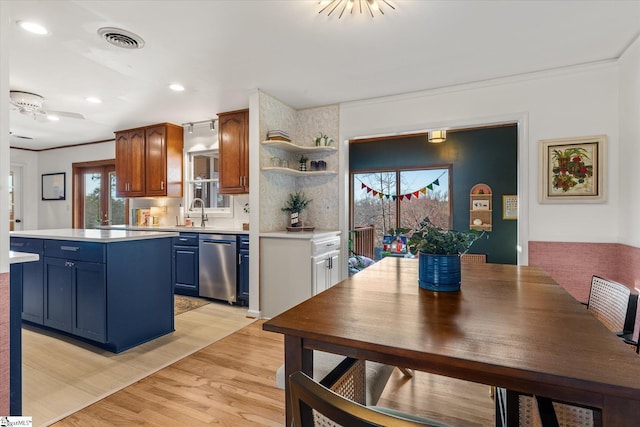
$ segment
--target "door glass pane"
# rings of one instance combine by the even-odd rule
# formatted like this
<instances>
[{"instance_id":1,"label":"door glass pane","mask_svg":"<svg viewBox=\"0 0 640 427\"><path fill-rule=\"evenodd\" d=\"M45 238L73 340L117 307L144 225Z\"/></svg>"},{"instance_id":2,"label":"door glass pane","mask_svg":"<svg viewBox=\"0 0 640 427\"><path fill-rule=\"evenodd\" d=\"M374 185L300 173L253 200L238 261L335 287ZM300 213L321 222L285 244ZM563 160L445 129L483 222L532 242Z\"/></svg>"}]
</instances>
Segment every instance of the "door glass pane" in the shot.
<instances>
[{"instance_id":1,"label":"door glass pane","mask_svg":"<svg viewBox=\"0 0 640 427\"><path fill-rule=\"evenodd\" d=\"M449 204L449 182L448 169L429 169L425 170L400 171L400 194L412 196L409 198L404 196L400 206L400 227L412 230L416 229L422 220L427 216L435 225L448 230L450 213Z\"/></svg>"},{"instance_id":2,"label":"door glass pane","mask_svg":"<svg viewBox=\"0 0 640 427\"><path fill-rule=\"evenodd\" d=\"M363 173L353 173L353 187L352 191L353 213L353 228L374 225L374 252L376 259L383 247L383 234L405 234L416 228L426 216L435 224L445 229L449 229L451 212L449 192L449 185L450 177L448 168L432 169L409 170L401 171L375 171Z\"/></svg>"},{"instance_id":3,"label":"door glass pane","mask_svg":"<svg viewBox=\"0 0 640 427\"><path fill-rule=\"evenodd\" d=\"M390 172L378 172L354 174L353 202L354 208L354 226L363 226L374 225L375 229L374 243L374 247L378 248L382 248L382 236L387 233L389 229L396 227L396 204L391 196L397 194L396 177L396 171Z\"/></svg>"},{"instance_id":4,"label":"door glass pane","mask_svg":"<svg viewBox=\"0 0 640 427\"><path fill-rule=\"evenodd\" d=\"M84 228L94 228L101 225L100 222L100 204L101 182L101 174L88 172L84 174Z\"/></svg>"},{"instance_id":5,"label":"door glass pane","mask_svg":"<svg viewBox=\"0 0 640 427\"><path fill-rule=\"evenodd\" d=\"M108 176L109 182L109 197L108 218L110 225L125 225L125 198L116 196L116 176L115 171L111 171Z\"/></svg>"}]
</instances>

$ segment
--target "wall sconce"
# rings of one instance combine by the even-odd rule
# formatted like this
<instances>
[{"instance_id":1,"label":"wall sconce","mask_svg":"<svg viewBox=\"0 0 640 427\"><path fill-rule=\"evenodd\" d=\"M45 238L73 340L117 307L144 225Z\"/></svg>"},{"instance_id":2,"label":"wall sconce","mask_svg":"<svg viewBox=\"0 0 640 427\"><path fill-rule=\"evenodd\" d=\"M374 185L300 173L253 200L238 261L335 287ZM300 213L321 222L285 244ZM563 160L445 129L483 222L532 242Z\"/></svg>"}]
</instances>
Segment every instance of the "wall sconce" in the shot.
<instances>
[{"instance_id":1,"label":"wall sconce","mask_svg":"<svg viewBox=\"0 0 640 427\"><path fill-rule=\"evenodd\" d=\"M435 130L433 131L429 131L428 134L428 141L431 143L441 143L445 141L446 141L446 130Z\"/></svg>"},{"instance_id":2,"label":"wall sconce","mask_svg":"<svg viewBox=\"0 0 640 427\"><path fill-rule=\"evenodd\" d=\"M191 134L193 133L193 123L189 123L188 126L188 133Z\"/></svg>"},{"instance_id":3,"label":"wall sconce","mask_svg":"<svg viewBox=\"0 0 640 427\"><path fill-rule=\"evenodd\" d=\"M210 123L210 129L213 133L215 130L215 121L217 120L211 120Z\"/></svg>"}]
</instances>

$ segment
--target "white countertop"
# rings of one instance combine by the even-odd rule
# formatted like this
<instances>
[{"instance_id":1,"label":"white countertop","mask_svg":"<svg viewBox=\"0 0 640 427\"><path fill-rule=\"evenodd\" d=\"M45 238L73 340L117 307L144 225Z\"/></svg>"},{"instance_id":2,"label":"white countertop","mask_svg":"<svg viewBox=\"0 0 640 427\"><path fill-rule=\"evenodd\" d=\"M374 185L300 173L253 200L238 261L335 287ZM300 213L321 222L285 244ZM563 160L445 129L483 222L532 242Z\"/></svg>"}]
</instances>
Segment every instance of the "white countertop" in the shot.
<instances>
[{"instance_id":1,"label":"white countertop","mask_svg":"<svg viewBox=\"0 0 640 427\"><path fill-rule=\"evenodd\" d=\"M15 264L28 262L39 261L39 255L37 254L28 253L13 251L9 251L9 264Z\"/></svg>"},{"instance_id":2,"label":"white countertop","mask_svg":"<svg viewBox=\"0 0 640 427\"><path fill-rule=\"evenodd\" d=\"M315 230L313 231L306 231L296 232L282 231L268 232L260 233L260 237L273 238L298 239L305 239L309 240L314 239L319 239L328 237L339 236L342 232L338 230Z\"/></svg>"},{"instance_id":3,"label":"white countertop","mask_svg":"<svg viewBox=\"0 0 640 427\"><path fill-rule=\"evenodd\" d=\"M177 226L173 225L145 226L117 225L105 226L99 228L102 229L121 230L144 231L162 231L181 232L204 233L213 234L217 233L226 234L248 234L249 230L243 230L240 228L205 227L193 226Z\"/></svg>"},{"instance_id":4,"label":"white countertop","mask_svg":"<svg viewBox=\"0 0 640 427\"><path fill-rule=\"evenodd\" d=\"M121 230L97 229L46 229L44 230L37 230L15 231L10 232L10 237L20 237L50 239L97 242L104 243L123 241L128 241L169 237L179 236L178 232L143 231Z\"/></svg>"}]
</instances>

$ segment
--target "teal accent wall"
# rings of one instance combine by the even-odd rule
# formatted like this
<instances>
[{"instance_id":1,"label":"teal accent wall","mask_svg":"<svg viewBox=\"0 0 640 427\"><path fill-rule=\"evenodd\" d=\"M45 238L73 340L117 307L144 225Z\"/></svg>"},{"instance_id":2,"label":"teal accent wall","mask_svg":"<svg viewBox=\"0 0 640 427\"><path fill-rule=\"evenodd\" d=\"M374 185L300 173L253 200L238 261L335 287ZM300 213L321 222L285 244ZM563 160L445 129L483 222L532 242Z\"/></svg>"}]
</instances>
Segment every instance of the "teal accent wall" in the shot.
<instances>
[{"instance_id":1,"label":"teal accent wall","mask_svg":"<svg viewBox=\"0 0 640 427\"><path fill-rule=\"evenodd\" d=\"M484 239L476 243L470 253L487 253L487 261L493 263L517 264L517 220L502 220L502 195L517 195L517 126L515 125L448 132L446 143L433 144L426 142L426 135L350 144L349 155L349 166L351 171L381 168L417 168L452 164L451 180L453 189L453 227L457 230L465 230L469 228L470 189L477 183L484 183L490 186L493 192L492 207L492 230L489 234L489 239Z\"/></svg>"}]
</instances>

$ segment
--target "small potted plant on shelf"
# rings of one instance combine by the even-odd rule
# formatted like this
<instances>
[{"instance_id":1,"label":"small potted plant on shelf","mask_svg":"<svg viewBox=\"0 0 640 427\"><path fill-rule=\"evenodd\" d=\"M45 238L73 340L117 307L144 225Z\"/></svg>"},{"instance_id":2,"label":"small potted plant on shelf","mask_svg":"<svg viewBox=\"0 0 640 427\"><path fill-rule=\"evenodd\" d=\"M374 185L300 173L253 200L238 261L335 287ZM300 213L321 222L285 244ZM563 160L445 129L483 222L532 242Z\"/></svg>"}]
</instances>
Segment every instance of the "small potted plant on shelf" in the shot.
<instances>
[{"instance_id":1,"label":"small potted plant on shelf","mask_svg":"<svg viewBox=\"0 0 640 427\"><path fill-rule=\"evenodd\" d=\"M290 193L284 207L280 209L284 212L289 212L290 216L290 227L302 227L302 222L299 218L300 214L312 200L307 198L302 192L298 191L295 193Z\"/></svg>"},{"instance_id":2,"label":"small potted plant on shelf","mask_svg":"<svg viewBox=\"0 0 640 427\"><path fill-rule=\"evenodd\" d=\"M460 256L467 252L474 243L487 235L485 231L470 230L466 231L445 230L433 224L427 216L419 225L410 237L408 243L411 253L419 255L419 286L424 289L439 291L456 291L460 289L461 276L460 267Z\"/></svg>"},{"instance_id":3,"label":"small potted plant on shelf","mask_svg":"<svg viewBox=\"0 0 640 427\"><path fill-rule=\"evenodd\" d=\"M308 158L303 154L302 154L299 160L299 170L302 171L307 171L307 164Z\"/></svg>"}]
</instances>

